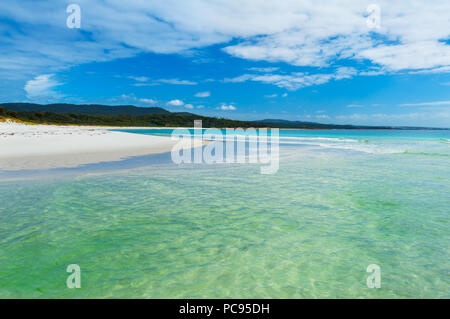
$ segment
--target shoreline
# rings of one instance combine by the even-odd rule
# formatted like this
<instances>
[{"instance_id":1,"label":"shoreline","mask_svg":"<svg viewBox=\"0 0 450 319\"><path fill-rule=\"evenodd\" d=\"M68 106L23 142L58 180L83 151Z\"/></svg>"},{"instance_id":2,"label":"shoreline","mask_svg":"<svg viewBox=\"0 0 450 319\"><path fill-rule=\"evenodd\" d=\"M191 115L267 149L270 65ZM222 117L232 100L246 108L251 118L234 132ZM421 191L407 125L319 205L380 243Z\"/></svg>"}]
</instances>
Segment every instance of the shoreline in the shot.
<instances>
[{"instance_id":1,"label":"shoreline","mask_svg":"<svg viewBox=\"0 0 450 319\"><path fill-rule=\"evenodd\" d=\"M123 132L111 131L112 127L84 126L34 125L11 122L0 122L0 170L9 171L37 169L66 168L95 163L117 161L132 157L171 152L173 147L179 142L168 137L136 134ZM130 127L113 127L117 129L127 129Z\"/></svg>"}]
</instances>

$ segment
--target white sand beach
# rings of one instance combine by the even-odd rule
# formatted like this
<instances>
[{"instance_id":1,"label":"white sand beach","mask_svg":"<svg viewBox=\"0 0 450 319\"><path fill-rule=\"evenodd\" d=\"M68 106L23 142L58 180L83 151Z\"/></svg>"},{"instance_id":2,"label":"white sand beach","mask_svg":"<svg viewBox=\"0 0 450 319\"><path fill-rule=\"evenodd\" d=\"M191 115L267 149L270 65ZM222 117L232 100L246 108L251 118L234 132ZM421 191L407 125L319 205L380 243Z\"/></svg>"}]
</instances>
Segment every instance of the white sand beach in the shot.
<instances>
[{"instance_id":1,"label":"white sand beach","mask_svg":"<svg viewBox=\"0 0 450 319\"><path fill-rule=\"evenodd\" d=\"M134 156L170 152L177 142L168 137L153 136L110 131L104 127L77 126L29 125L7 121L0 123L0 170L43 169L78 166L84 164L96 163L110 161L115 161Z\"/></svg>"}]
</instances>

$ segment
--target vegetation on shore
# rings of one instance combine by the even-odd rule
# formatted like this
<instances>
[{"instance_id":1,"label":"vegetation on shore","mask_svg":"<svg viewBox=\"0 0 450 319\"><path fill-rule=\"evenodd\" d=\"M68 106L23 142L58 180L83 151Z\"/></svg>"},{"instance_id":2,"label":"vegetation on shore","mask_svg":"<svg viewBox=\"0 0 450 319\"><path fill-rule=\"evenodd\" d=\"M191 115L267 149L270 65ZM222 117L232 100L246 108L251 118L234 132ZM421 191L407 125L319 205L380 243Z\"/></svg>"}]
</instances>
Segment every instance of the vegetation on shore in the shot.
<instances>
[{"instance_id":1,"label":"vegetation on shore","mask_svg":"<svg viewBox=\"0 0 450 319\"><path fill-rule=\"evenodd\" d=\"M261 123L258 125L254 122L238 121L221 118L207 117L190 114L177 114L173 113L165 114L151 114L134 116L130 115L99 115L77 114L66 114L50 112L35 111L20 111L6 110L0 106L0 116L35 124L80 125L117 126L155 127L189 127L193 126L194 120L203 120L203 127L264 127L268 125Z\"/></svg>"},{"instance_id":2,"label":"vegetation on shore","mask_svg":"<svg viewBox=\"0 0 450 319\"><path fill-rule=\"evenodd\" d=\"M143 114L120 114L115 110L109 114L96 114L74 113L46 111L46 106L42 105L41 111L35 109L41 105L35 104L25 104L26 107L33 107L34 110L10 109L0 106L0 119L8 118L14 121L31 124L74 125L105 126L148 127L192 127L195 120L202 120L203 127L227 128L247 127L262 128L260 127L279 128L304 129L421 129L414 127L360 126L325 124L309 122L278 120L273 119L258 121L241 121L222 118L203 116L185 112L181 113L172 113L166 110L159 108L155 108L146 111L153 113ZM112 106L93 105L93 112L98 112L107 108L111 111ZM78 109L76 105L70 105L71 110L82 110L82 108ZM12 103L3 106L18 105L22 108L24 104ZM126 106L135 113L139 111L134 110L135 106ZM66 112L69 107L65 104Z\"/></svg>"},{"instance_id":3,"label":"vegetation on shore","mask_svg":"<svg viewBox=\"0 0 450 319\"><path fill-rule=\"evenodd\" d=\"M195 120L202 120L203 127L215 127L219 128L236 127L275 127L298 128L325 128L331 126L317 123L300 124L298 123L289 123L246 121L240 121L214 117L209 117L186 113L166 113L162 114L128 115L98 115L86 114L64 113L58 113L46 111L18 111L10 110L0 107L0 117L5 117L32 124L74 125L120 126L139 127L192 127Z\"/></svg>"}]
</instances>

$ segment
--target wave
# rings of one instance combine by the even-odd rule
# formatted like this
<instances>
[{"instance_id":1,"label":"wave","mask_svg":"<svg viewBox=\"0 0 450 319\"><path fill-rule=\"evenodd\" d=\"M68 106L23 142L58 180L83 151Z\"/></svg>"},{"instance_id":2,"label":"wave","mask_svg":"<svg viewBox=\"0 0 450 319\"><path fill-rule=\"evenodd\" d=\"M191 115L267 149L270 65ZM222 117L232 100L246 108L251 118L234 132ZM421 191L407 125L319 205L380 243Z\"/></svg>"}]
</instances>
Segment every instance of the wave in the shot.
<instances>
[{"instance_id":1,"label":"wave","mask_svg":"<svg viewBox=\"0 0 450 319\"><path fill-rule=\"evenodd\" d=\"M400 154L405 155L411 155L424 156L441 157L450 157L450 154L437 153L421 152L414 152L406 151Z\"/></svg>"},{"instance_id":2,"label":"wave","mask_svg":"<svg viewBox=\"0 0 450 319\"><path fill-rule=\"evenodd\" d=\"M338 137L335 138L331 137L302 137L280 136L278 140L279 144L302 145L307 145L316 146L324 148L349 150L373 154L385 154L400 153L405 151L405 148L401 148L377 144L371 144L369 140L365 139L354 139ZM211 135L204 135L204 139L223 142L232 141L240 135L230 136L222 136L214 137ZM270 135L266 137L259 137L258 141L270 143L274 141L274 140ZM258 136L252 136L255 138Z\"/></svg>"},{"instance_id":3,"label":"wave","mask_svg":"<svg viewBox=\"0 0 450 319\"><path fill-rule=\"evenodd\" d=\"M362 140L346 138L338 137L340 138L326 137L294 137L280 136L280 140L293 140L304 141L302 140L311 141L321 141L340 142L346 142L355 143L363 141L365 142L369 140Z\"/></svg>"},{"instance_id":4,"label":"wave","mask_svg":"<svg viewBox=\"0 0 450 319\"><path fill-rule=\"evenodd\" d=\"M250 139L244 135L235 135L231 136L227 135L218 136L210 135L202 135L205 140L222 142L233 141L236 139L247 142L251 141L256 142L256 141L270 143L276 141L281 144L317 146L321 148L346 150L360 152L370 154L402 154L413 155L436 156L448 156L444 149L444 153L440 153L440 149L436 153L436 146L440 144L450 144L450 139L441 139L432 141L418 140L406 140L379 139L375 140L340 137L326 137L286 136L279 136L277 140L270 135L262 136L252 135ZM432 151L428 147L432 147Z\"/></svg>"}]
</instances>

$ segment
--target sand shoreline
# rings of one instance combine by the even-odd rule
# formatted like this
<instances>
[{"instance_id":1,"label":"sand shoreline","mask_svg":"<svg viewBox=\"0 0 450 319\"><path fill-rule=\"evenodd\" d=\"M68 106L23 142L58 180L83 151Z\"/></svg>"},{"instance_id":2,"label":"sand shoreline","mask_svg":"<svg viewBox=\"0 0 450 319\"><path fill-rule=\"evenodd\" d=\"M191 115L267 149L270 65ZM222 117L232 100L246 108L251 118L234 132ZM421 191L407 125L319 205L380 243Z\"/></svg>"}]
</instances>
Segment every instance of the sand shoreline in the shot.
<instances>
[{"instance_id":1,"label":"sand shoreline","mask_svg":"<svg viewBox=\"0 0 450 319\"><path fill-rule=\"evenodd\" d=\"M48 169L55 168L75 167L80 165L112 161L116 161L135 156L170 152L178 142L169 137L145 135L111 131L108 129L125 129L125 127L66 126L46 125L29 125L11 122L1 122L0 127L0 170ZM149 129L149 127L143 128L132 127L135 129Z\"/></svg>"}]
</instances>

